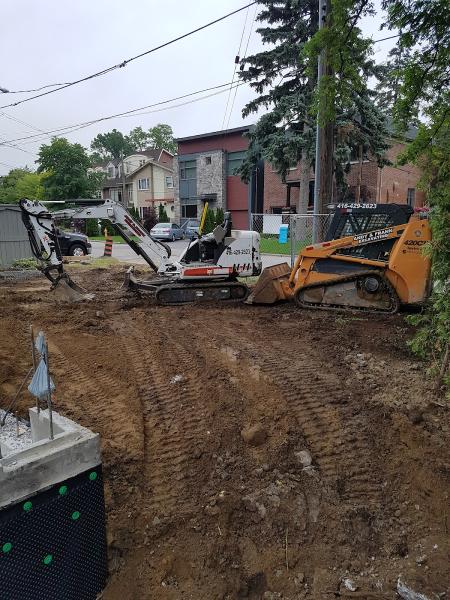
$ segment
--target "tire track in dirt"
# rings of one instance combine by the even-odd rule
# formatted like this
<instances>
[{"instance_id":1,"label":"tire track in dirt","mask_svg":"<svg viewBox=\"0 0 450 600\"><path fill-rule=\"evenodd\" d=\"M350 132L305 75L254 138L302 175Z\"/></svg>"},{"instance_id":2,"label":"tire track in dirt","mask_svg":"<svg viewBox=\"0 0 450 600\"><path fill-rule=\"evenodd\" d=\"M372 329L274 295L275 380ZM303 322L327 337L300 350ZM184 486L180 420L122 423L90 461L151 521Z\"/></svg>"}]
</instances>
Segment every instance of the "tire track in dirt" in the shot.
<instances>
[{"instance_id":1,"label":"tire track in dirt","mask_svg":"<svg viewBox=\"0 0 450 600\"><path fill-rule=\"evenodd\" d=\"M97 368L94 374L92 363L83 364L90 360L73 351L74 357L70 350L63 350L50 337L49 341L52 363L52 370L60 373L61 404L65 404L70 407L71 413L76 412L76 419L95 431L102 429L102 443L113 442L115 449L115 462L129 463L131 461L141 462L143 458L143 438L138 419L134 413L134 407L130 407L129 412L125 409L130 391L125 382L122 389L118 380L114 377L108 368ZM117 454L122 455L122 461L117 461ZM117 348L113 347L114 353L117 357ZM109 461L112 457L108 454L105 458ZM70 390L70 396L66 390Z\"/></svg>"},{"instance_id":2,"label":"tire track in dirt","mask_svg":"<svg viewBox=\"0 0 450 600\"><path fill-rule=\"evenodd\" d=\"M223 332L229 339L232 347L237 348L248 363L256 365L264 376L277 387L284 398L290 412L301 428L326 481L334 486L338 486L341 498L350 508L367 507L374 509L379 508L381 500L381 482L374 471L372 458L373 449L356 419L348 415L346 408L346 395L343 390L340 377L325 371L322 360L315 356L314 352L296 351L295 358L289 359L282 343L272 343L271 347L267 348L267 340L255 339L255 335L242 334L242 329L225 324ZM242 378L242 368L245 361L240 361L236 374Z\"/></svg>"},{"instance_id":3,"label":"tire track in dirt","mask_svg":"<svg viewBox=\"0 0 450 600\"><path fill-rule=\"evenodd\" d=\"M201 448L205 440L206 430L203 408L198 393L197 365L193 363L192 355L182 344L174 341L165 336L164 342L157 346L155 338L135 329L133 337L122 338L134 369L143 407L144 452L144 488L146 492L146 508L156 514L167 514L176 511L178 517L189 513L197 507L191 495L197 490L200 473L193 456L196 449ZM170 383L171 378L176 374L181 375L183 379L176 383ZM158 331L165 331L168 323L161 323Z\"/></svg>"}]
</instances>

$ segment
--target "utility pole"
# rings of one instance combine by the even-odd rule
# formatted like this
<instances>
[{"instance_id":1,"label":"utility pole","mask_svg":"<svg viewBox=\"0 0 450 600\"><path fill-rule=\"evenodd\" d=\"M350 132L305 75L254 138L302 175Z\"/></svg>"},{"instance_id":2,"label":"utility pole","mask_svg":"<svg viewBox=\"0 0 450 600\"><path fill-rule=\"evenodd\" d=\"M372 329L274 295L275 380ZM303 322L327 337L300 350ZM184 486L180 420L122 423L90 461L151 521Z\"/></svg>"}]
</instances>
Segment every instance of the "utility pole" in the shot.
<instances>
[{"instance_id":1,"label":"utility pole","mask_svg":"<svg viewBox=\"0 0 450 600\"><path fill-rule=\"evenodd\" d=\"M124 153L122 153L121 161L122 181L122 203L125 209L127 208L128 204L128 202L126 198L126 178L125 174L124 157Z\"/></svg>"},{"instance_id":2,"label":"utility pole","mask_svg":"<svg viewBox=\"0 0 450 600\"><path fill-rule=\"evenodd\" d=\"M323 136L322 133L320 109L318 111L317 117L316 134L315 167L314 205L314 215L321 214L321 160ZM325 23L327 10L327 0L318 0L319 4L319 20L318 27L320 31L323 28ZM325 58L323 49L319 54L318 61L317 87L319 87L323 74ZM313 219L313 243L318 243L320 236L320 218L315 216Z\"/></svg>"}]
</instances>

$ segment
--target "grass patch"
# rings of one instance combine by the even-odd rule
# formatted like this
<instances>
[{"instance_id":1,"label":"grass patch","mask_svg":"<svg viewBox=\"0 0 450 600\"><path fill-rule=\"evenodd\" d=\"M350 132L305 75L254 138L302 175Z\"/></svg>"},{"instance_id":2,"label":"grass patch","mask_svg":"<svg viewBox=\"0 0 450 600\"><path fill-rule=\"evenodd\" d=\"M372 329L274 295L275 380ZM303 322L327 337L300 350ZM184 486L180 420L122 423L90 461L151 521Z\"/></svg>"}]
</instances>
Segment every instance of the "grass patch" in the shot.
<instances>
[{"instance_id":1,"label":"grass patch","mask_svg":"<svg viewBox=\"0 0 450 600\"><path fill-rule=\"evenodd\" d=\"M280 244L277 237L273 236L261 236L260 243L260 253L291 255L291 245L289 239L287 243Z\"/></svg>"},{"instance_id":2,"label":"grass patch","mask_svg":"<svg viewBox=\"0 0 450 600\"><path fill-rule=\"evenodd\" d=\"M126 244L122 237L118 235L113 235L115 236L111 236L113 240L113 243L122 244ZM105 242L105 237L103 236L89 236L89 240L92 241L96 241ZM139 237L138 239L136 236L131 236L132 240L138 241Z\"/></svg>"},{"instance_id":3,"label":"grass patch","mask_svg":"<svg viewBox=\"0 0 450 600\"><path fill-rule=\"evenodd\" d=\"M71 267L79 268L81 267L89 269L92 268L108 268L116 265L123 264L118 259L111 257L98 257L100 258L90 259L82 262L89 262L89 264L82 264L79 262L71 262L64 265L64 268Z\"/></svg>"},{"instance_id":4,"label":"grass patch","mask_svg":"<svg viewBox=\"0 0 450 600\"><path fill-rule=\"evenodd\" d=\"M260 242L260 252L263 254L272 254L291 255L291 241L289 237L287 243L280 244L278 240L278 236L274 235L273 236L267 235L261 235ZM306 239L304 240L298 240L295 244L295 250L294 254L297 255L301 249L312 243L310 239Z\"/></svg>"}]
</instances>

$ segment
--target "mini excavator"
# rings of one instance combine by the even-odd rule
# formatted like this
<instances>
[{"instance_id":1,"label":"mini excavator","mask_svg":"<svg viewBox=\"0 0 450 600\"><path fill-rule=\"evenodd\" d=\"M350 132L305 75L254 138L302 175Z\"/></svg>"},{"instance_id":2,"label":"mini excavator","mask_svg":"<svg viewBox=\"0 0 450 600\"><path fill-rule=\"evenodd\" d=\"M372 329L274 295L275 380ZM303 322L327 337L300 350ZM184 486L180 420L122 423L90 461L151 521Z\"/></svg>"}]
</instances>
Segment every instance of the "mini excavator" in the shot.
<instances>
[{"instance_id":1,"label":"mini excavator","mask_svg":"<svg viewBox=\"0 0 450 600\"><path fill-rule=\"evenodd\" d=\"M65 270L54 224L54 217L77 219L108 219L114 229L135 252L143 258L157 276L147 280L137 280L131 267L127 274L126 284L129 289L148 292L153 295L159 304L177 304L195 301L216 300L243 301L248 296L249 288L238 278L246 278L260 274L262 266L260 255L260 237L257 232L233 230L230 212L225 213L223 223L215 227L211 233L201 235L206 213L207 203L203 212L198 238L189 244L178 261L170 261L171 251L170 246L153 238L120 203L111 200L99 201L91 200L79 201L80 206L73 209L66 209L52 213L39 201L23 199L19 203L22 213L22 219L27 230L33 254L37 260L41 271L52 282L52 289L57 290L62 298L72 301L90 299L94 296L73 282Z\"/></svg>"},{"instance_id":2,"label":"mini excavator","mask_svg":"<svg viewBox=\"0 0 450 600\"><path fill-rule=\"evenodd\" d=\"M338 204L324 242L306 246L299 254L292 269L285 263L265 268L246 303L271 304L280 300L294 300L298 307L314 309L346 309L375 312L396 313L402 305L421 305L427 298L430 291L430 260L422 251L425 244L431 240L431 232L426 211L416 212L408 205L392 204Z\"/></svg>"}]
</instances>

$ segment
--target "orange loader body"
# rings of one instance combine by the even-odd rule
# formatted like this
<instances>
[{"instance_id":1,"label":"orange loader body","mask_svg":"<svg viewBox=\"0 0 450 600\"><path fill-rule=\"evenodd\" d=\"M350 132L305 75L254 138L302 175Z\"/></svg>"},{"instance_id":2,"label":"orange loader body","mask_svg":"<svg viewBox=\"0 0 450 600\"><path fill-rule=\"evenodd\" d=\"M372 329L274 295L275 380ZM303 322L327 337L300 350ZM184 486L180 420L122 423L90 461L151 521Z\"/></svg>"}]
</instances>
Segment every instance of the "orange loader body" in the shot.
<instances>
[{"instance_id":1,"label":"orange loader body","mask_svg":"<svg viewBox=\"0 0 450 600\"><path fill-rule=\"evenodd\" d=\"M248 301L252 303L272 303L279 300L297 300L298 304L319 308L353 308L370 309L372 302L374 309L395 312L400 305L424 303L429 294L431 261L423 252L424 245L431 240L431 232L428 220L416 214L406 223L356 235L352 235L308 246L300 252L292 269L285 263L264 270ZM368 244L379 244L389 240L393 242L389 252L382 253L374 260L358 255L359 249Z\"/></svg>"}]
</instances>

